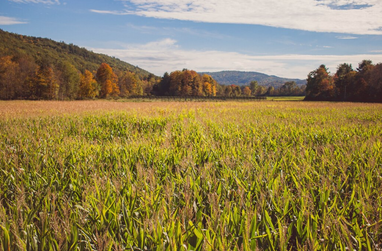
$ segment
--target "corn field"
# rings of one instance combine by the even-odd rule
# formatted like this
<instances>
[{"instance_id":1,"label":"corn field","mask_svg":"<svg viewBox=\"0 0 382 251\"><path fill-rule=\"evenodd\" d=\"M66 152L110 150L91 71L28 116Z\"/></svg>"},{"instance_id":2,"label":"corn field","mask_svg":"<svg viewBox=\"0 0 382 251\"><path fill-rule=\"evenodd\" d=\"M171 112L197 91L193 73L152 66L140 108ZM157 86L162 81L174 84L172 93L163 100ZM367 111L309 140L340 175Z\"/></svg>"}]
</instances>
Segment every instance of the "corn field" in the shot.
<instances>
[{"instance_id":1,"label":"corn field","mask_svg":"<svg viewBox=\"0 0 382 251\"><path fill-rule=\"evenodd\" d=\"M14 101L0 103L0 249L5 250L382 250L382 104L282 102L263 101L255 102L167 102L127 103L105 101L55 102L29 102Z\"/></svg>"}]
</instances>

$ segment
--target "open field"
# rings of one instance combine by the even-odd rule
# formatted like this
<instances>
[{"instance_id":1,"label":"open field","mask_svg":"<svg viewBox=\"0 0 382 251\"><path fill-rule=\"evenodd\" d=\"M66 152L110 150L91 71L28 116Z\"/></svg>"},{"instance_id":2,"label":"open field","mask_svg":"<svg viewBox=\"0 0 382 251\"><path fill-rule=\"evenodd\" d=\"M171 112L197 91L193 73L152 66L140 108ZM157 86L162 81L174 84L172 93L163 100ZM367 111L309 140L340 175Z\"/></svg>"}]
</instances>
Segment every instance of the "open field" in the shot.
<instances>
[{"instance_id":1,"label":"open field","mask_svg":"<svg viewBox=\"0 0 382 251\"><path fill-rule=\"evenodd\" d=\"M382 250L382 104L266 101L246 102L147 102L143 103L100 101L50 102L13 101L0 103L0 245L2 250L354 250Z\"/></svg>"},{"instance_id":2,"label":"open field","mask_svg":"<svg viewBox=\"0 0 382 251\"><path fill-rule=\"evenodd\" d=\"M305 96L270 96L266 98L268 99L266 100L279 101L300 101L304 100Z\"/></svg>"}]
</instances>

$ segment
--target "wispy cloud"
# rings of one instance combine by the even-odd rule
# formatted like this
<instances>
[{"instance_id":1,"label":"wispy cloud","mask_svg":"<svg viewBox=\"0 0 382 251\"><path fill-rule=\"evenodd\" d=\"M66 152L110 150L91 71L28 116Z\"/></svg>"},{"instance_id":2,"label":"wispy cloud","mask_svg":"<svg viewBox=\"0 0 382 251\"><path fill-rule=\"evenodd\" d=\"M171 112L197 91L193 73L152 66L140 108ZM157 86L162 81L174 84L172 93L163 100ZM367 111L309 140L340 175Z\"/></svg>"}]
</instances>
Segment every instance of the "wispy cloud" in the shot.
<instances>
[{"instance_id":1,"label":"wispy cloud","mask_svg":"<svg viewBox=\"0 0 382 251\"><path fill-rule=\"evenodd\" d=\"M0 25L12 25L21 24L25 24L28 22L21 21L17 19L12 17L0 16Z\"/></svg>"},{"instance_id":2,"label":"wispy cloud","mask_svg":"<svg viewBox=\"0 0 382 251\"><path fill-rule=\"evenodd\" d=\"M93 51L117 57L132 64L137 65L158 75L163 75L164 72L170 72L186 68L198 71L216 71L227 70L256 71L279 76L284 77L305 79L308 73L318 67L319 65L324 64L334 73L338 65L342 63L350 63L356 66L360 62L364 59L369 59L376 63L381 62L382 54L350 55L299 55L295 54L264 56L251 55L234 52L189 50L185 50L179 47L174 39L164 39L164 40L156 41L141 45L133 44L125 44L122 49L113 49L91 48Z\"/></svg>"},{"instance_id":3,"label":"wispy cloud","mask_svg":"<svg viewBox=\"0 0 382 251\"><path fill-rule=\"evenodd\" d=\"M219 32L211 32L204 30L194 29L186 27L177 28L171 27L161 27L151 26L141 25L141 26L129 23L127 27L138 31L145 34L153 34L165 36L170 36L176 34L185 34L200 37L207 37L219 39L224 39L231 38L230 36L218 33Z\"/></svg>"},{"instance_id":4,"label":"wispy cloud","mask_svg":"<svg viewBox=\"0 0 382 251\"><path fill-rule=\"evenodd\" d=\"M19 3L26 3L45 4L51 5L56 4L60 4L60 1L58 0L10 0L8 1Z\"/></svg>"},{"instance_id":5,"label":"wispy cloud","mask_svg":"<svg viewBox=\"0 0 382 251\"><path fill-rule=\"evenodd\" d=\"M382 53L382 50L373 50L371 51L369 52L371 53Z\"/></svg>"},{"instance_id":6,"label":"wispy cloud","mask_svg":"<svg viewBox=\"0 0 382 251\"><path fill-rule=\"evenodd\" d=\"M90 9L90 12L101 14L105 14L120 15L127 15L129 14L123 11L122 12L120 11L114 11L104 10L100 10Z\"/></svg>"},{"instance_id":7,"label":"wispy cloud","mask_svg":"<svg viewBox=\"0 0 382 251\"><path fill-rule=\"evenodd\" d=\"M238 0L234 1L230 0L127 0L121 0L125 5L125 11L101 10L90 10L97 13L122 15L127 14L166 19L175 19L201 22L222 23L254 24L294 29L322 32L332 32L354 34L382 34L382 20L380 17L382 10L382 1L378 0L285 0L281 1L277 0ZM349 4L355 6L367 5L369 8L357 8L337 9L332 6L344 6Z\"/></svg>"},{"instance_id":8,"label":"wispy cloud","mask_svg":"<svg viewBox=\"0 0 382 251\"><path fill-rule=\"evenodd\" d=\"M337 39L344 40L351 40L358 39L358 37L354 36L336 36Z\"/></svg>"}]
</instances>

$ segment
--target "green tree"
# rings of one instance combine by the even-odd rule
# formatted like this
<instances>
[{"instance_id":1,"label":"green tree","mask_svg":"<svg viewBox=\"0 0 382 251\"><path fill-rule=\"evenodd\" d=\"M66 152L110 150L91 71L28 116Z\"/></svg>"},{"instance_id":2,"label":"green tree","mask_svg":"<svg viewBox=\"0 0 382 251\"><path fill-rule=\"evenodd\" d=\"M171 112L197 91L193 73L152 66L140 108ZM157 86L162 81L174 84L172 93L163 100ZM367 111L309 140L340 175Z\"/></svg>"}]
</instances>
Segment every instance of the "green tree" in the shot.
<instances>
[{"instance_id":1,"label":"green tree","mask_svg":"<svg viewBox=\"0 0 382 251\"><path fill-rule=\"evenodd\" d=\"M298 87L295 81L287 81L289 82L285 82L281 87L280 90L280 94L283 95L291 95L295 94L296 91Z\"/></svg>"},{"instance_id":2,"label":"green tree","mask_svg":"<svg viewBox=\"0 0 382 251\"><path fill-rule=\"evenodd\" d=\"M252 95L256 95L258 89L258 85L259 86L257 81L251 81L250 84L250 88Z\"/></svg>"},{"instance_id":3,"label":"green tree","mask_svg":"<svg viewBox=\"0 0 382 251\"><path fill-rule=\"evenodd\" d=\"M275 88L273 86L269 86L271 87L268 87L266 94L267 95L274 95L275 91Z\"/></svg>"},{"instance_id":4,"label":"green tree","mask_svg":"<svg viewBox=\"0 0 382 251\"><path fill-rule=\"evenodd\" d=\"M60 87L59 92L59 98L62 99L73 99L77 98L78 90L79 92L80 78L80 74L76 68L73 65L66 61L64 61L58 65L59 75L59 83Z\"/></svg>"}]
</instances>

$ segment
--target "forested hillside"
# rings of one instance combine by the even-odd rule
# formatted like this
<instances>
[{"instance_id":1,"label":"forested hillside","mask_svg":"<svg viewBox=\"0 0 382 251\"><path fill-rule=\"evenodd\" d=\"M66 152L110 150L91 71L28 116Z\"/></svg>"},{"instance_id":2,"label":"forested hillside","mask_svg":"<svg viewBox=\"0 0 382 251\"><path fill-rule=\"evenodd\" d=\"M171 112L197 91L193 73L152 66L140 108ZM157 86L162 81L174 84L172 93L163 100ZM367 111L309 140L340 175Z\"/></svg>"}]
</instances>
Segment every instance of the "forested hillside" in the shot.
<instances>
[{"instance_id":1,"label":"forested hillside","mask_svg":"<svg viewBox=\"0 0 382 251\"><path fill-rule=\"evenodd\" d=\"M84 48L80 48L79 46L62 42L58 42L45 38L34 37L21 35L7 32L0 29L0 57L5 56L14 56L34 59L34 61L39 62L43 61L52 65L57 65L63 62L69 63L82 72L86 70L93 71L97 70L101 63L106 63L112 67L117 72L127 70L136 74L141 78L147 77L150 73L147 71L120 60L116 58L101 54L95 53Z\"/></svg>"},{"instance_id":2,"label":"forested hillside","mask_svg":"<svg viewBox=\"0 0 382 251\"><path fill-rule=\"evenodd\" d=\"M15 99L39 99L64 100L117 97L124 97L132 95L142 95L146 93L151 93L153 86L159 82L160 78L144 70L110 56L95 53L75 45L58 42L45 38L41 38L26 36L10 33L0 30L0 99L6 100Z\"/></svg>"}]
</instances>

